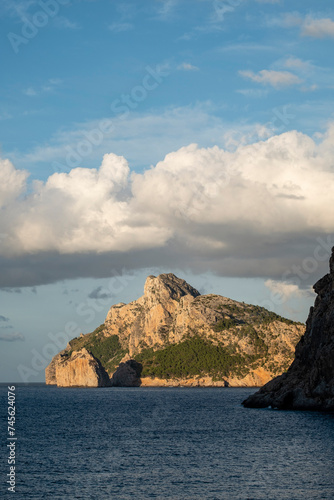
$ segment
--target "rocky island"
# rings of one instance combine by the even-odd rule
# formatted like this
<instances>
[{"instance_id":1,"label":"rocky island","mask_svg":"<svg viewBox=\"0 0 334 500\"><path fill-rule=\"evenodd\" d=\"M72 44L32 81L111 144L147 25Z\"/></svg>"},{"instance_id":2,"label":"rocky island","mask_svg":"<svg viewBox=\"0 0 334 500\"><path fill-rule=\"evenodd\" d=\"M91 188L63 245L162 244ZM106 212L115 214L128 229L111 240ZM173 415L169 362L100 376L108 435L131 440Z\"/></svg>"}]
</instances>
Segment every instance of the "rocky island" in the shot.
<instances>
[{"instance_id":1,"label":"rocky island","mask_svg":"<svg viewBox=\"0 0 334 500\"><path fill-rule=\"evenodd\" d=\"M185 281L170 273L147 277L143 296L129 304L119 303L111 307L104 323L93 332L71 340L65 349L55 356L46 370L46 383L65 387L74 386L96 387L109 386L250 386L259 387L288 368L293 359L295 347L305 330L305 326L284 318L259 306L246 304L215 294L202 295Z\"/></svg>"},{"instance_id":2,"label":"rocky island","mask_svg":"<svg viewBox=\"0 0 334 500\"><path fill-rule=\"evenodd\" d=\"M334 246L330 262L330 272L318 281L313 287L317 295L314 306L310 310L306 325L306 331L296 347L295 359L287 372L269 382L256 393L245 400L242 404L246 407L262 408L269 406L280 409L334 411Z\"/></svg>"}]
</instances>

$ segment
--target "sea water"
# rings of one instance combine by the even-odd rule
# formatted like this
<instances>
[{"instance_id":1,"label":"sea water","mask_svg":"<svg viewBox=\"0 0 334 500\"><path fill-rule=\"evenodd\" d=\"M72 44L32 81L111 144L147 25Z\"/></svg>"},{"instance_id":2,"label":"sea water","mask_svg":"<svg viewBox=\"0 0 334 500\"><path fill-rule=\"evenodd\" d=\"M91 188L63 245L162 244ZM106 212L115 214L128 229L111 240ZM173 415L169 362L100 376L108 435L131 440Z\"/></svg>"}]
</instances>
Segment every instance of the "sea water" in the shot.
<instances>
[{"instance_id":1,"label":"sea water","mask_svg":"<svg viewBox=\"0 0 334 500\"><path fill-rule=\"evenodd\" d=\"M310 500L334 498L334 415L314 412L292 412L267 409L244 409L240 403L255 389L211 388L61 388L42 385L16 386L16 494L7 492L6 477L8 451L2 446L2 483L0 487L0 498L12 496L17 499L144 499L187 499L191 500L222 499ZM6 440L6 414L7 386L1 386L1 416L3 444Z\"/></svg>"}]
</instances>

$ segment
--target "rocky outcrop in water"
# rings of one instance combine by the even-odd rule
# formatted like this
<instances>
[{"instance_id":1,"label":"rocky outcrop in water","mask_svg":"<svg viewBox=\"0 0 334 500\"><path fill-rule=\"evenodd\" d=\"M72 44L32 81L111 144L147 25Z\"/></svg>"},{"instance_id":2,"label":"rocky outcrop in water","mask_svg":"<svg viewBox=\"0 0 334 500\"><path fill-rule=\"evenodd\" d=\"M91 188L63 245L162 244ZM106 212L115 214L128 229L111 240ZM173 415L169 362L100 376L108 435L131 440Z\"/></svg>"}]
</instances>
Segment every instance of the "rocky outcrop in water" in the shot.
<instances>
[{"instance_id":1,"label":"rocky outcrop in water","mask_svg":"<svg viewBox=\"0 0 334 500\"><path fill-rule=\"evenodd\" d=\"M306 324L306 332L296 347L295 359L287 372L271 381L261 388L258 392L246 399L243 403L245 407L271 407L281 409L334 411L334 247L330 261L330 272L317 282L313 287L317 295L314 305L311 309Z\"/></svg>"},{"instance_id":2,"label":"rocky outcrop in water","mask_svg":"<svg viewBox=\"0 0 334 500\"><path fill-rule=\"evenodd\" d=\"M109 386L111 385L109 377L102 365L96 358L84 348L79 351L72 352L71 355L67 355L66 351L60 355L57 362L55 362L55 376L56 384L61 387L98 387Z\"/></svg>"},{"instance_id":3,"label":"rocky outcrop in water","mask_svg":"<svg viewBox=\"0 0 334 500\"><path fill-rule=\"evenodd\" d=\"M147 277L143 296L129 304L119 303L110 308L104 324L90 334L82 335L70 341L66 349L54 357L46 371L46 382L61 385L116 385L120 386L157 385L177 385L254 386L258 387L286 369L292 361L296 344L305 330L305 326L285 319L258 306L248 305L216 294L202 295L185 281L170 273ZM107 377L103 375L101 368L105 371ZM85 375L85 368L90 375Z\"/></svg>"}]
</instances>

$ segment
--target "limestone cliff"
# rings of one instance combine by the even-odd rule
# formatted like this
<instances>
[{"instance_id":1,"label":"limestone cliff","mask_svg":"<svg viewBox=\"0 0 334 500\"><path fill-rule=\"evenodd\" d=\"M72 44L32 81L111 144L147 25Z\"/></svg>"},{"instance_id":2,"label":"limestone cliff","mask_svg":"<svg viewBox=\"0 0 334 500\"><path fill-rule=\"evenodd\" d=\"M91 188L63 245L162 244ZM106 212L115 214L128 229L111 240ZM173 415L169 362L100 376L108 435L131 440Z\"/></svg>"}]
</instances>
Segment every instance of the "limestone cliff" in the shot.
<instances>
[{"instance_id":1,"label":"limestone cliff","mask_svg":"<svg viewBox=\"0 0 334 500\"><path fill-rule=\"evenodd\" d=\"M281 409L334 411L334 247L333 249L330 264L330 273L326 275L313 286L317 296L314 306L310 310L306 325L306 332L296 347L295 359L287 372L271 381L261 388L258 392L246 399L243 403L245 407L266 407L270 406Z\"/></svg>"},{"instance_id":2,"label":"limestone cliff","mask_svg":"<svg viewBox=\"0 0 334 500\"><path fill-rule=\"evenodd\" d=\"M97 387L110 385L110 380L108 375L97 359L84 348L79 351L73 352L69 355L65 352L58 359L55 363L55 377L57 385L61 387L76 387L80 386L89 387Z\"/></svg>"},{"instance_id":3,"label":"limestone cliff","mask_svg":"<svg viewBox=\"0 0 334 500\"><path fill-rule=\"evenodd\" d=\"M144 288L144 295L137 300L126 305L121 303L111 307L105 321L106 335L118 335L121 344L128 349L131 356L138 352L144 347L163 346L167 342L178 342L185 333L185 318L188 312L189 306L200 293L184 281L171 274L162 274L157 277L149 276L146 280Z\"/></svg>"},{"instance_id":4,"label":"limestone cliff","mask_svg":"<svg viewBox=\"0 0 334 500\"><path fill-rule=\"evenodd\" d=\"M84 349L98 360L107 373L112 385L202 385L259 386L286 370L292 360L296 344L305 330L304 326L285 319L258 306L247 305L215 294L202 295L183 280L172 274L162 274L157 277L149 276L146 281L143 296L129 304L119 303L110 308L104 324L95 331L72 340L66 350L54 357L46 371L47 383L73 384L73 371L78 372L76 354Z\"/></svg>"}]
</instances>

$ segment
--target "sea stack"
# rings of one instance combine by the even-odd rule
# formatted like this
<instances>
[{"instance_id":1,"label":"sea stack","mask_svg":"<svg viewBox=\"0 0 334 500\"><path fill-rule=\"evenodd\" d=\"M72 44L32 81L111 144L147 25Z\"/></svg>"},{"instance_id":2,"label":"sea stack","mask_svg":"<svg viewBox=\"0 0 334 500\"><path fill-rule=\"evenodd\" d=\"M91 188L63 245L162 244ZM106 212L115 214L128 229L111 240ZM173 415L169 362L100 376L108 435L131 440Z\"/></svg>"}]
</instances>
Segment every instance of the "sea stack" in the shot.
<instances>
[{"instance_id":1,"label":"sea stack","mask_svg":"<svg viewBox=\"0 0 334 500\"><path fill-rule=\"evenodd\" d=\"M310 308L310 312L306 324L306 330L304 335L296 346L295 359L287 372L269 382L253 395L247 398L243 403L244 407L261 408L270 406L279 409L304 410L334 411L334 248L333 246L330 261L330 272L318 281L313 287L317 295L314 306Z\"/></svg>"}]
</instances>

